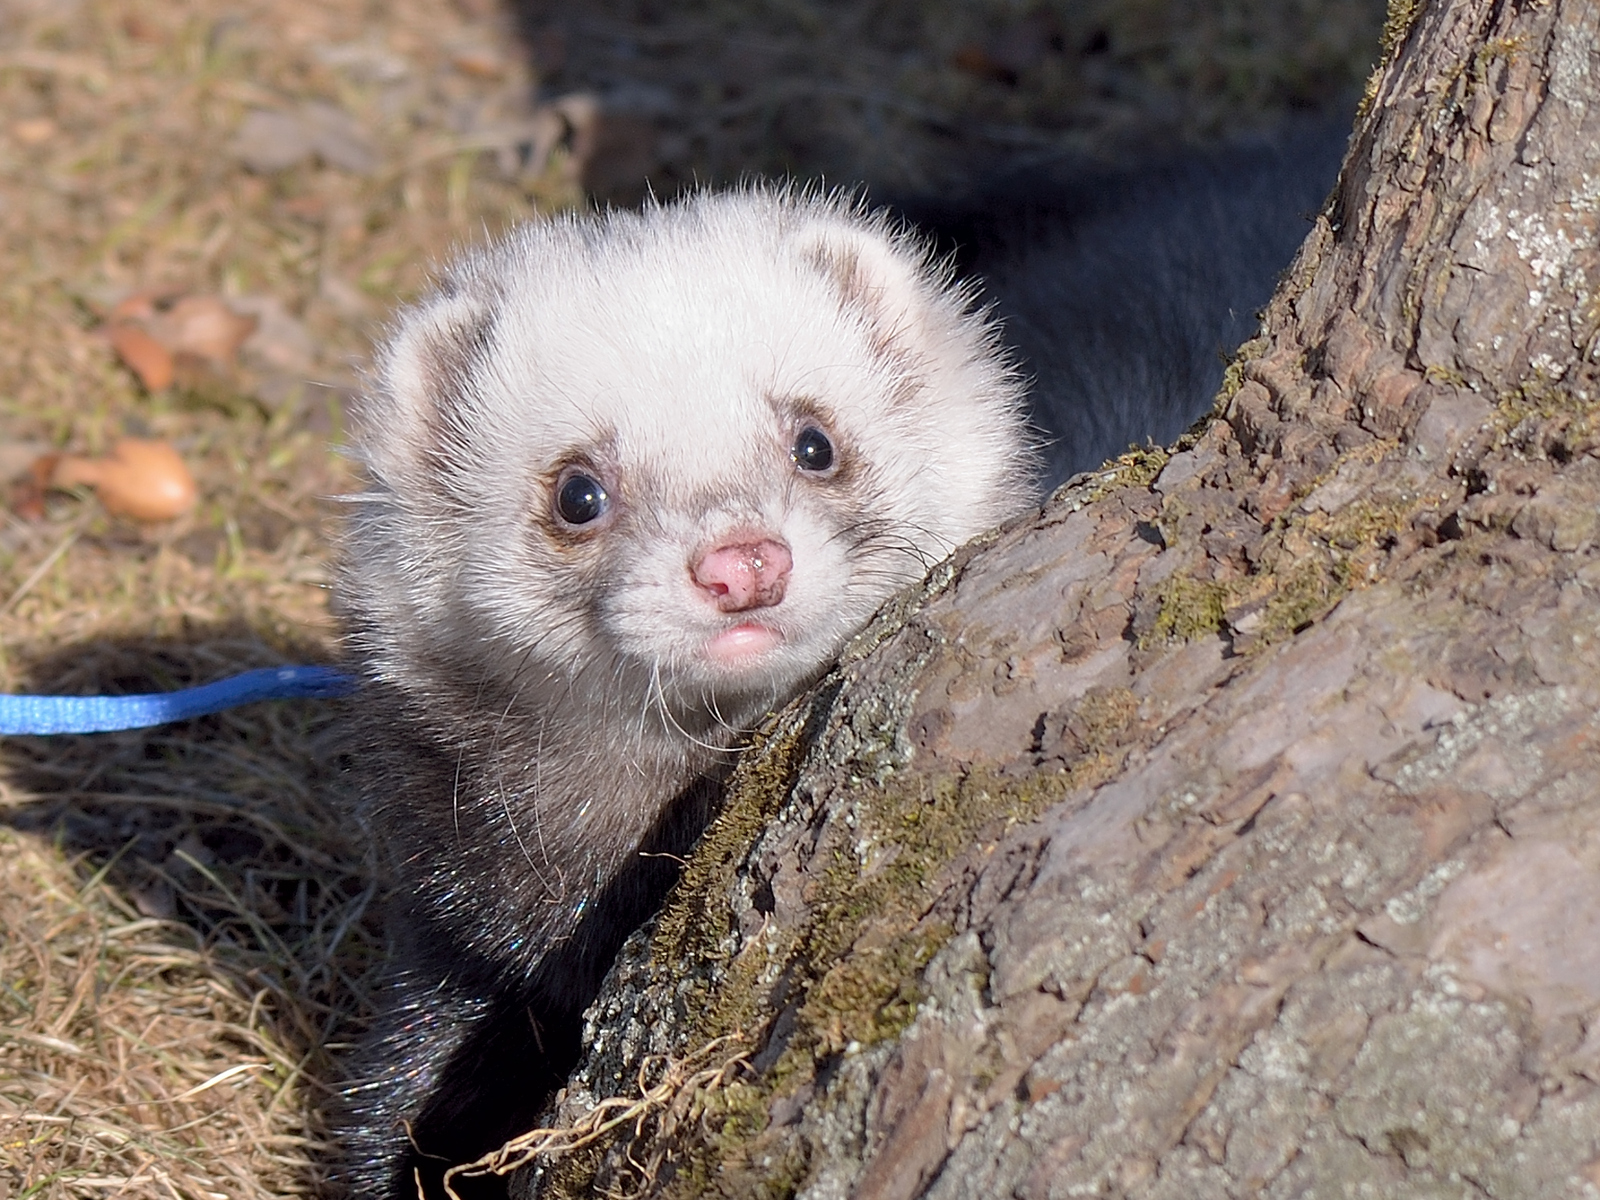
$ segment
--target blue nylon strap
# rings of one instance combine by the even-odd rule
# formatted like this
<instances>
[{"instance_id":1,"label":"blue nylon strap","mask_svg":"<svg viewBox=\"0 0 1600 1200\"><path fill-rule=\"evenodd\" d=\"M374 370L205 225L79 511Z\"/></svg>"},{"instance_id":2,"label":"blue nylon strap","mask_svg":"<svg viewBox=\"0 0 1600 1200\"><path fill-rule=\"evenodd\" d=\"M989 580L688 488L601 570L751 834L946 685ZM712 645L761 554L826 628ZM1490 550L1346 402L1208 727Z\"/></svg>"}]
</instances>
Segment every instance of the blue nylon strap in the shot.
<instances>
[{"instance_id":1,"label":"blue nylon strap","mask_svg":"<svg viewBox=\"0 0 1600 1200\"><path fill-rule=\"evenodd\" d=\"M212 683L167 693L84 697L21 695L0 695L0 735L33 735L100 732L148 727L212 713L251 702L274 699L334 697L350 694L359 686L354 678L331 668L315 666L288 666L253 670Z\"/></svg>"}]
</instances>

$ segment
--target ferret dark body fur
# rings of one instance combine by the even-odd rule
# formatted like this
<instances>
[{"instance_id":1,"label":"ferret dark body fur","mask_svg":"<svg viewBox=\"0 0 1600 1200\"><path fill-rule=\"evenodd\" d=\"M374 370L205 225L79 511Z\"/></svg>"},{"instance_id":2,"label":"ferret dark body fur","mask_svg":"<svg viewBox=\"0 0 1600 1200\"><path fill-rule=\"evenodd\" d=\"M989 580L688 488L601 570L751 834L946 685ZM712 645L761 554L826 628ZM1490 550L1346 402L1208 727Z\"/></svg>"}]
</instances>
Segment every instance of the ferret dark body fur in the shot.
<instances>
[{"instance_id":1,"label":"ferret dark body fur","mask_svg":"<svg viewBox=\"0 0 1600 1200\"><path fill-rule=\"evenodd\" d=\"M485 1152L521 1130L576 1057L579 1019L625 936L655 909L706 820L738 734L814 677L881 603L960 543L1031 504L1039 491L1019 379L988 320L915 241L837 202L752 189L624 214L531 225L451 268L435 291L397 319L358 419L357 447L372 480L351 521L342 591L365 684L354 750L369 822L395 884L394 963L384 1014L351 1063L352 1086L338 1127L351 1191L365 1197L436 1195L442 1169ZM1014 181L966 211L924 212L985 281L1036 382L1034 422L1048 434L1051 483L1148 438L1170 440L1207 407L1229 350L1245 337L1333 178L1342 141L1320 134L1302 142L1120 176Z\"/></svg>"},{"instance_id":2,"label":"ferret dark body fur","mask_svg":"<svg viewBox=\"0 0 1600 1200\"><path fill-rule=\"evenodd\" d=\"M1170 156L1135 169L1112 171L1068 163L1037 166L998 178L958 203L910 203L903 210L958 256L962 271L979 278L1030 383L1032 421L1047 435L1045 484L1052 486L1142 443L1169 444L1207 410L1220 385L1226 361L1258 328L1258 317L1333 186L1348 138L1349 122L1337 118L1291 127L1268 139Z\"/></svg>"}]
</instances>

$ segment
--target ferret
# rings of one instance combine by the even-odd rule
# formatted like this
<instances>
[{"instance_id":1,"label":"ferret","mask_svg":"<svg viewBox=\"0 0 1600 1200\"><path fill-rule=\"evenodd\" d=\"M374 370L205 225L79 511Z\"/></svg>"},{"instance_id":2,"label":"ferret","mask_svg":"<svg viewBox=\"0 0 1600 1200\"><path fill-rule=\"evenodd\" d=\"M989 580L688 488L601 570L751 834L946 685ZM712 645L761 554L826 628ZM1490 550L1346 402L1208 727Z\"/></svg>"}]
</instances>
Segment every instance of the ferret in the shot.
<instances>
[{"instance_id":1,"label":"ferret","mask_svg":"<svg viewBox=\"0 0 1600 1200\"><path fill-rule=\"evenodd\" d=\"M625 936L654 910L707 818L732 747L770 710L815 678L881 604L962 543L1037 501L1022 382L1001 347L996 326L917 238L846 199L753 187L645 208L530 223L448 267L433 290L395 319L354 418L354 449L370 480L351 508L340 588L363 686L352 747L364 812L394 886L393 965L378 1023L354 1053L346 1105L332 1130L345 1148L344 1180L359 1197L438 1196L442 1170L486 1152L520 1130L576 1058L579 1018Z\"/></svg>"},{"instance_id":2,"label":"ferret","mask_svg":"<svg viewBox=\"0 0 1600 1200\"><path fill-rule=\"evenodd\" d=\"M341 589L363 686L353 750L365 812L394 882L394 962L380 1019L353 1057L348 1103L336 1123L349 1187L361 1197L438 1196L443 1169L482 1155L522 1129L577 1057L579 1018L625 936L655 909L709 815L732 747L763 715L818 676L875 609L960 544L1036 502L1040 482L1021 374L1001 340L998 312L1036 379L1033 422L1050 436L1049 483L1148 439L1170 440L1209 406L1227 352L1246 336L1337 171L1343 129L1114 175L1009 180L937 227L975 276L963 285L923 239L847 200L760 187L526 225L448 268L432 292L397 317L355 416L355 449L370 478L349 525ZM974 304L980 274L996 308Z\"/></svg>"}]
</instances>

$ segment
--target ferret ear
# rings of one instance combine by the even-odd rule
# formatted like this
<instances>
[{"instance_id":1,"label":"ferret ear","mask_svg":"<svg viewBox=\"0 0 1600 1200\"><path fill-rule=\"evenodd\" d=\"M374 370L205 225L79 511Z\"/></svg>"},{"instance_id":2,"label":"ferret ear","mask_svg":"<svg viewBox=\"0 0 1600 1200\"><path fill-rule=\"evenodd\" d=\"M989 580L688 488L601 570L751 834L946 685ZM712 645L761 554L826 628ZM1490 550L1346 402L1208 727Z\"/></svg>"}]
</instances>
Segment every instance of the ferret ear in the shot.
<instances>
[{"instance_id":1,"label":"ferret ear","mask_svg":"<svg viewBox=\"0 0 1600 1200\"><path fill-rule=\"evenodd\" d=\"M472 422L471 414L475 370L485 354L492 330L494 307L491 298L448 278L433 293L403 314L378 356L376 387L360 404L356 414L361 448L373 473L393 484L409 477L446 478L465 463Z\"/></svg>"},{"instance_id":2,"label":"ferret ear","mask_svg":"<svg viewBox=\"0 0 1600 1200\"><path fill-rule=\"evenodd\" d=\"M861 312L886 345L920 341L927 329L931 293L935 290L929 280L925 251L908 239L900 239L868 226L817 224L799 230L794 241L805 260L828 279L846 306Z\"/></svg>"}]
</instances>

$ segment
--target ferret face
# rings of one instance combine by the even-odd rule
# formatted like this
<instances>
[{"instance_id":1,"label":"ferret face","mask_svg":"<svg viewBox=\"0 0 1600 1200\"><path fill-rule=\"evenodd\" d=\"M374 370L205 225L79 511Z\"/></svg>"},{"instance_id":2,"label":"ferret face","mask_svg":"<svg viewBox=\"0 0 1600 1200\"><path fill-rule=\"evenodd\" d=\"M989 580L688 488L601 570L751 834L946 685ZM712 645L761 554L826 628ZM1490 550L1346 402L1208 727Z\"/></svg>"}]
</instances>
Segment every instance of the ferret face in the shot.
<instances>
[{"instance_id":1,"label":"ferret face","mask_svg":"<svg viewBox=\"0 0 1600 1200\"><path fill-rule=\"evenodd\" d=\"M351 580L356 603L376 618L379 667L401 675L419 656L456 657L488 676L611 687L620 706L662 701L676 713L749 716L816 674L883 601L956 546L1031 500L1017 390L985 324L925 266L920 251L836 204L754 191L693 199L639 215L537 223L456 267L435 294L402 317L381 362L380 385L359 415L361 448L375 483L353 529Z\"/></svg>"}]
</instances>

